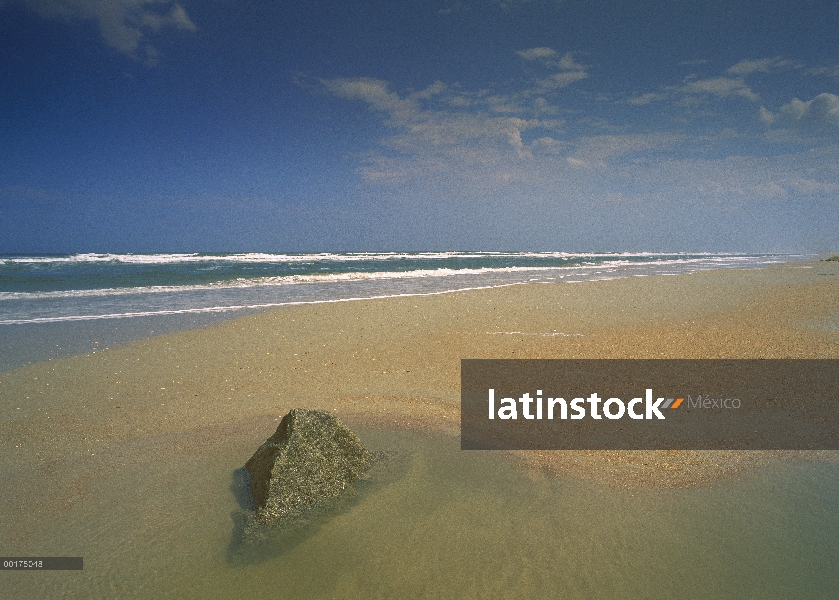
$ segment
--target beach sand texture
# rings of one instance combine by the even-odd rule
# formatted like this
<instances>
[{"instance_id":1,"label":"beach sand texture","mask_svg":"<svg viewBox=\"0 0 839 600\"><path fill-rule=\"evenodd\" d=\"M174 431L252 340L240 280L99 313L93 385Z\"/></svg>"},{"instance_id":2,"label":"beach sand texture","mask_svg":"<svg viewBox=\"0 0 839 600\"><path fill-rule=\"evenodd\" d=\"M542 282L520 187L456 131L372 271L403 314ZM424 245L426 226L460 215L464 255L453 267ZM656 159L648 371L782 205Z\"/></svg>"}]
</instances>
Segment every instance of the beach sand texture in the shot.
<instances>
[{"instance_id":1,"label":"beach sand texture","mask_svg":"<svg viewBox=\"0 0 839 600\"><path fill-rule=\"evenodd\" d=\"M4 549L27 548L40 531L39 514L57 518L96 491L124 488L127 474L144 465L175 464L235 447L246 459L292 407L330 410L351 426L459 434L459 365L462 358L839 358L839 263L819 262L749 270L727 270L593 282L526 285L433 295L292 306L204 329L164 335L107 351L41 363L0 374L0 501L3 516L0 528ZM780 455L767 452L555 452L518 452L528 471L591 478L616 487L649 486L679 487L710 481ZM834 461L832 453L811 453L806 457Z\"/></svg>"}]
</instances>

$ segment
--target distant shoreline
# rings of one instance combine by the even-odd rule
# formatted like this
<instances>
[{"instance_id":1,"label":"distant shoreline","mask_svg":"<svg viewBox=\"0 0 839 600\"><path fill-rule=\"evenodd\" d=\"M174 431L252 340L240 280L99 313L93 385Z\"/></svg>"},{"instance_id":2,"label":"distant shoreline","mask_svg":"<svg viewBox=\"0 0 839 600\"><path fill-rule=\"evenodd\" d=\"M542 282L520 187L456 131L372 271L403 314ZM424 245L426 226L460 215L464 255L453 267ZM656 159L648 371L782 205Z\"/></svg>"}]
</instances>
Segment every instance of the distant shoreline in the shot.
<instances>
[{"instance_id":1,"label":"distant shoreline","mask_svg":"<svg viewBox=\"0 0 839 600\"><path fill-rule=\"evenodd\" d=\"M456 291L498 288L514 284L589 281L646 275L673 274L718 268L750 269L771 266L783 258L801 261L805 256L662 253L447 253L315 255L76 255L57 257L18 257L24 266L0 265L0 275L10 268L0 299L0 372L33 363L112 348L164 333L203 328L256 313L297 305L377 298L425 296ZM327 275L299 275L324 269L334 273ZM62 289L36 291L46 285ZM209 276L223 280L202 280Z\"/></svg>"}]
</instances>

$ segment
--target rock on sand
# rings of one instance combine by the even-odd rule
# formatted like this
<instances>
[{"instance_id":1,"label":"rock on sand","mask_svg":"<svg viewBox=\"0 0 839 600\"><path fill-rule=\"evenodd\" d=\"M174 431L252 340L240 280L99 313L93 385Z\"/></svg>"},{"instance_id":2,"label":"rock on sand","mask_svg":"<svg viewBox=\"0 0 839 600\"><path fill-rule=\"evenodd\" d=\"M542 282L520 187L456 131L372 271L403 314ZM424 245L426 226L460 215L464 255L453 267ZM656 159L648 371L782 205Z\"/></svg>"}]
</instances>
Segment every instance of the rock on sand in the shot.
<instances>
[{"instance_id":1,"label":"rock on sand","mask_svg":"<svg viewBox=\"0 0 839 600\"><path fill-rule=\"evenodd\" d=\"M363 474L373 454L364 447L358 437L329 412L317 410L292 409L282 420L277 430L254 454L245 465L250 477L250 489L258 521L265 522L288 517L306 510L325 500L338 496Z\"/></svg>"}]
</instances>

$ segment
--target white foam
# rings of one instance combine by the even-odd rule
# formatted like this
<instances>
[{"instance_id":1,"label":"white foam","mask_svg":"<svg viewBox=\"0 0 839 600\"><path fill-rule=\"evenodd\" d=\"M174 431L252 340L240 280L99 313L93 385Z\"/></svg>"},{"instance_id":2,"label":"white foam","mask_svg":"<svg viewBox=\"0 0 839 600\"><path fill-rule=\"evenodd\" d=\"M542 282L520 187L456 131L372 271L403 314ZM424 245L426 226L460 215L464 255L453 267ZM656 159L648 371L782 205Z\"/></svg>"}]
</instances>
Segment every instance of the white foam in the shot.
<instances>
[{"instance_id":1,"label":"white foam","mask_svg":"<svg viewBox=\"0 0 839 600\"><path fill-rule=\"evenodd\" d=\"M545 272L564 277L575 273L588 272L589 276L598 275L602 272L618 272L623 268L663 267L706 264L710 267L719 267L745 260L756 265L766 263L758 257L733 257L729 259L714 258L673 259L664 261L632 261L618 259L596 264L580 264L553 266L530 266L420 269L405 271L379 271L373 272L355 271L340 273L275 276L252 278L244 278L201 284L174 286L146 286L29 292L0 292L0 301L20 301L65 298L87 298L113 296L235 289L317 283L365 281L370 280L413 279L478 275Z\"/></svg>"},{"instance_id":2,"label":"white foam","mask_svg":"<svg viewBox=\"0 0 839 600\"><path fill-rule=\"evenodd\" d=\"M330 303L403 297L427 296L504 287L523 284L517 282L496 285L480 286L430 292L392 294L308 301L293 301L244 305L217 306L211 307L147 311L139 311L120 313L113 313L94 315L70 315L50 317L41 317L26 319L12 319L0 320L0 325L5 325L64 322L91 320L157 316L185 314L216 313L243 310L257 310L289 306Z\"/></svg>"},{"instance_id":3,"label":"white foam","mask_svg":"<svg viewBox=\"0 0 839 600\"><path fill-rule=\"evenodd\" d=\"M130 287L34 292L0 292L0 325L124 318L149 316L222 312L250 309L257 310L289 305L401 296L424 295L532 283L595 281L645 275L691 273L698 270L726 268L758 268L778 261L779 256L716 255L703 257L668 254L666 259L655 259L661 253L632 253L636 260L627 259L628 253L615 253L606 261L602 260L603 254L591 255L601 257L597 262L562 266L530 266L418 269L403 271L383 270L248 278L192 285ZM464 253L426 253L425 256L463 256ZM152 255L174 257L206 257L196 255ZM544 256L549 253L518 253L517 256L532 255ZM113 255L74 255L100 258ZM511 255L503 253L483 253L482 255ZM640 254L650 259L637 261ZM394 253L375 256L403 256ZM277 255L239 255L244 256L281 256Z\"/></svg>"},{"instance_id":4,"label":"white foam","mask_svg":"<svg viewBox=\"0 0 839 600\"><path fill-rule=\"evenodd\" d=\"M296 254L290 253L240 253L218 254L184 253L133 254L99 253L84 253L62 256L22 256L0 257L0 264L97 263L152 264L168 264L210 262L247 263L268 263L335 262L385 261L402 260L443 260L455 258L473 258L477 259L490 257L579 259L584 258L600 259L649 257L696 256L706 253L674 252L625 252L603 253L543 252L460 252L452 252L334 253ZM732 253L712 253L717 257L738 257L749 258L749 256Z\"/></svg>"}]
</instances>

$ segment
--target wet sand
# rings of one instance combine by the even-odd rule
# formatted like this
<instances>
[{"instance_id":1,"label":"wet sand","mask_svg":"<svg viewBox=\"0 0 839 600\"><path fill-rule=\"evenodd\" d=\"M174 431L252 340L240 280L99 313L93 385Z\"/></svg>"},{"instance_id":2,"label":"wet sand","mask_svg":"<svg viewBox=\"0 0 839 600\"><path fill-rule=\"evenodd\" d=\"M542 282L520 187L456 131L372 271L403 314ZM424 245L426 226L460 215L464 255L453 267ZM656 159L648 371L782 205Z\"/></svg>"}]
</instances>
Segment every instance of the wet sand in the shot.
<instances>
[{"instance_id":1,"label":"wet sand","mask_svg":"<svg viewBox=\"0 0 839 600\"><path fill-rule=\"evenodd\" d=\"M278 419L293 407L330 409L351 426L458 435L460 358L839 358L839 263L820 262L751 270L730 270L569 284L537 284L435 295L292 306L199 330L179 332L134 343L121 348L40 363L0 374L0 472L2 476L0 534L4 553L17 553L40 545L43 514L56 518L89 500L92 490L124 490L126 475L145 465L177 464L234 447L241 451L240 463L275 429ZM556 452L517 453L530 476L568 475L621 488L678 487L703 484L776 459L833 461L833 453L701 452Z\"/></svg>"}]
</instances>

